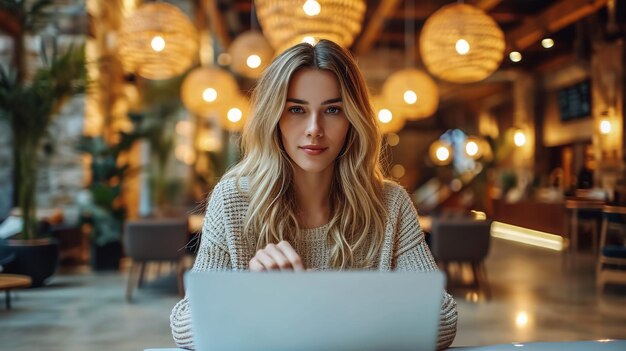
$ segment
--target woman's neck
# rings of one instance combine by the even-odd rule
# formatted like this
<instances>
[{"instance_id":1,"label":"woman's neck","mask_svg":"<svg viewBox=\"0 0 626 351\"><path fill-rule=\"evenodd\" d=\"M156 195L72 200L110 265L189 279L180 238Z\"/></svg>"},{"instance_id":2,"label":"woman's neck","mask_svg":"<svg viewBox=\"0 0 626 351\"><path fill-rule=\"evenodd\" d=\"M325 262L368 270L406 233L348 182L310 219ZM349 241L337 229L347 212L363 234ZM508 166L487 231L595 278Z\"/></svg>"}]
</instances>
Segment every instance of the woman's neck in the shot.
<instances>
[{"instance_id":1,"label":"woman's neck","mask_svg":"<svg viewBox=\"0 0 626 351\"><path fill-rule=\"evenodd\" d=\"M295 196L299 211L298 216L301 225L305 228L312 228L321 226L325 224L329 221L330 211L330 204L329 196L332 179L332 167L329 171L318 174L307 173L300 171L294 172L294 186Z\"/></svg>"}]
</instances>

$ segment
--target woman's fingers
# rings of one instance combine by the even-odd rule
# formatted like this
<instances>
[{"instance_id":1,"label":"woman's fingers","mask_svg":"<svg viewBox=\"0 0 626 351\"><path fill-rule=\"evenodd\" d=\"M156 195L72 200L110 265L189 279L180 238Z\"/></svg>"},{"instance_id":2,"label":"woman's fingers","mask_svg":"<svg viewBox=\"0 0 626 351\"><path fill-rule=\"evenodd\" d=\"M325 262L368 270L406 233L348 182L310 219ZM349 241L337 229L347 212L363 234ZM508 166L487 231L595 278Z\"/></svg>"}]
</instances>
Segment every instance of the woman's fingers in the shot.
<instances>
[{"instance_id":1,"label":"woman's fingers","mask_svg":"<svg viewBox=\"0 0 626 351\"><path fill-rule=\"evenodd\" d=\"M294 269L290 261L283 252L280 248L273 244L268 244L264 250L273 260L281 271L290 270Z\"/></svg>"},{"instance_id":2,"label":"woman's fingers","mask_svg":"<svg viewBox=\"0 0 626 351\"><path fill-rule=\"evenodd\" d=\"M266 251L267 250L260 250L255 254L256 259L260 262L263 267L263 270L268 271L280 269L278 265L274 260Z\"/></svg>"},{"instance_id":3,"label":"woman's fingers","mask_svg":"<svg viewBox=\"0 0 626 351\"><path fill-rule=\"evenodd\" d=\"M304 271L304 266L302 262L301 258L293 248L287 241L280 241L276 247L280 250L290 263L293 270L298 271Z\"/></svg>"},{"instance_id":4,"label":"woman's fingers","mask_svg":"<svg viewBox=\"0 0 626 351\"><path fill-rule=\"evenodd\" d=\"M263 249L258 251L249 263L249 269L252 271L269 271L274 270L289 271L287 270L301 271L305 270L304 266L300 257L289 243L285 241L282 241L277 244L269 244Z\"/></svg>"},{"instance_id":5,"label":"woman's fingers","mask_svg":"<svg viewBox=\"0 0 626 351\"><path fill-rule=\"evenodd\" d=\"M249 267L250 271L254 272L258 272L265 271L265 269L262 263L258 260L256 256L252 258L249 263Z\"/></svg>"}]
</instances>

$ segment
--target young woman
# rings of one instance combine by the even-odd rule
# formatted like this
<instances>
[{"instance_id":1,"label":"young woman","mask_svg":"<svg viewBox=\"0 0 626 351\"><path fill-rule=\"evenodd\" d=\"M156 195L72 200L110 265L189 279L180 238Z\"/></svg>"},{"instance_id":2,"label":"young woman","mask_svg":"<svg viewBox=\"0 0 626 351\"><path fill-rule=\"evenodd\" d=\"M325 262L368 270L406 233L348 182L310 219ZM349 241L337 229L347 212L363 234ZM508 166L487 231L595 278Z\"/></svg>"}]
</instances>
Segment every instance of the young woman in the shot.
<instances>
[{"instance_id":1,"label":"young woman","mask_svg":"<svg viewBox=\"0 0 626 351\"><path fill-rule=\"evenodd\" d=\"M366 84L351 54L331 41L322 40L314 46L299 44L284 52L268 67L253 94L253 116L248 122L243 134L243 159L225 175L212 192L206 212L199 251L193 269L197 271L225 269L259 271L284 270L338 270L357 269L435 271L437 267L425 242L414 207L406 191L398 185L383 178L380 162L381 138L369 100ZM174 340L179 347L193 348L188 302L186 297L174 307L170 319ZM455 301L445 292L440 319L438 349L451 345L456 332L457 311Z\"/></svg>"}]
</instances>

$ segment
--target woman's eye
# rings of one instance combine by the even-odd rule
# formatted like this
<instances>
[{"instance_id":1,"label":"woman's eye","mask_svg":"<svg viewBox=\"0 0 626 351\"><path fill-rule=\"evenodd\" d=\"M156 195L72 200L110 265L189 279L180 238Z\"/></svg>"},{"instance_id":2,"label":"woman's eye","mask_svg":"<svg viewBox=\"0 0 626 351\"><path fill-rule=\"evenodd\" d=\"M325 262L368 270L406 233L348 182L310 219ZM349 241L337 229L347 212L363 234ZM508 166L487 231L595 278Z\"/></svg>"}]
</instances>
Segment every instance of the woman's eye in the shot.
<instances>
[{"instance_id":1,"label":"woman's eye","mask_svg":"<svg viewBox=\"0 0 626 351\"><path fill-rule=\"evenodd\" d=\"M340 108L333 106L329 107L326 111L328 113L333 114L337 114L341 112Z\"/></svg>"},{"instance_id":2,"label":"woman's eye","mask_svg":"<svg viewBox=\"0 0 626 351\"><path fill-rule=\"evenodd\" d=\"M301 107L299 106L293 106L287 109L291 113L303 113L304 111L305 110Z\"/></svg>"}]
</instances>

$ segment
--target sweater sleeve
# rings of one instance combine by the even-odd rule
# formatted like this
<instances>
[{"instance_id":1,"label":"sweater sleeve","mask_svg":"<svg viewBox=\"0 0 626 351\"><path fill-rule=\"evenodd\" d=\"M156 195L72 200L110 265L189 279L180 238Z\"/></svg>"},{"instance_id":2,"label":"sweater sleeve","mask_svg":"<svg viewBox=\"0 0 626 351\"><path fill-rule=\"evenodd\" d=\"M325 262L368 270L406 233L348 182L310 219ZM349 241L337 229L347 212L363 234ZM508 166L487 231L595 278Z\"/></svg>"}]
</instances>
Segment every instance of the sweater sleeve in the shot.
<instances>
[{"instance_id":1,"label":"sweater sleeve","mask_svg":"<svg viewBox=\"0 0 626 351\"><path fill-rule=\"evenodd\" d=\"M212 192L206 211L202 229L200 246L195 261L192 271L202 271L231 269L230 256L228 252L225 235L225 229L223 219L223 194L219 183ZM190 349L194 349L193 339L191 325L191 314L188 302L188 297L186 296L174 306L170 316L170 324L174 341L179 348Z\"/></svg>"},{"instance_id":2,"label":"sweater sleeve","mask_svg":"<svg viewBox=\"0 0 626 351\"><path fill-rule=\"evenodd\" d=\"M396 208L398 208L397 247L396 253L394 258L397 270L404 270L425 272L439 270L430 251L425 241L424 235L419 224L417 212L405 190L401 189L396 204ZM440 350L448 347L453 341L456 334L457 320L457 312L456 303L450 294L444 291L443 296L443 302L441 308L437 349Z\"/></svg>"}]
</instances>

